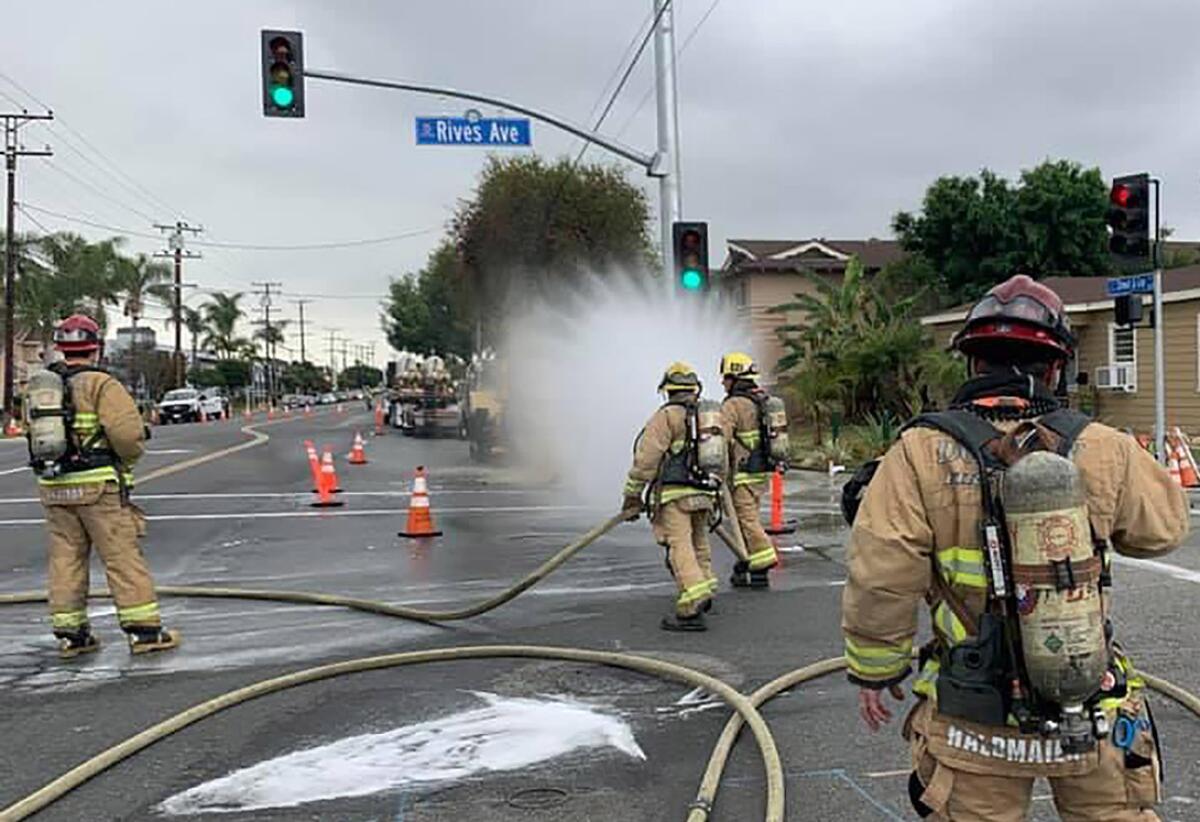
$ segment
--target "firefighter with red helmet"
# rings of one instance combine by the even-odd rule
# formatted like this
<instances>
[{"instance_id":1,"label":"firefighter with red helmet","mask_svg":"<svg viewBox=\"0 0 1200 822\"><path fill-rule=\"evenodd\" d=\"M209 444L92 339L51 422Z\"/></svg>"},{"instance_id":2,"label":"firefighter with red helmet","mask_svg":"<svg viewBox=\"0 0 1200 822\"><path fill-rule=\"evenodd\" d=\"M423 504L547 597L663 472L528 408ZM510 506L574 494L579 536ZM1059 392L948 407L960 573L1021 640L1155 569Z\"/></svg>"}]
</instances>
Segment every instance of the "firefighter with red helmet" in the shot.
<instances>
[{"instance_id":1,"label":"firefighter with red helmet","mask_svg":"<svg viewBox=\"0 0 1200 822\"><path fill-rule=\"evenodd\" d=\"M903 699L899 685L917 668L913 692L918 698L903 727L913 755L909 791L915 810L924 818L961 821L1017 822L1027 817L1035 778L1048 779L1060 816L1075 821L1155 820L1161 774L1157 737L1141 677L1112 635L1111 552L1138 558L1161 556L1180 545L1189 529L1188 505L1181 490L1135 439L1060 406L1053 389L1076 344L1058 294L1026 276L1015 276L990 291L971 310L952 344L969 362L970 376L947 409L912 420L880 463L853 517L841 618L849 678L859 689L859 712L872 732L892 718L884 694ZM913 656L920 603L929 603L934 638Z\"/></svg>"},{"instance_id":2,"label":"firefighter with red helmet","mask_svg":"<svg viewBox=\"0 0 1200 822\"><path fill-rule=\"evenodd\" d=\"M133 399L119 381L99 367L101 332L97 322L83 314L75 314L64 319L54 330L54 345L64 359L31 376L25 404L32 465L38 474L40 498L44 507L49 546L49 603L53 633L59 642L60 657L69 658L96 651L100 644L91 630L86 604L89 581L89 553L94 546L103 562L120 623L135 654L172 649L179 644L179 633L163 627L153 581L138 542L145 531L145 515L128 499L133 482L132 467L143 452L146 429Z\"/></svg>"}]
</instances>

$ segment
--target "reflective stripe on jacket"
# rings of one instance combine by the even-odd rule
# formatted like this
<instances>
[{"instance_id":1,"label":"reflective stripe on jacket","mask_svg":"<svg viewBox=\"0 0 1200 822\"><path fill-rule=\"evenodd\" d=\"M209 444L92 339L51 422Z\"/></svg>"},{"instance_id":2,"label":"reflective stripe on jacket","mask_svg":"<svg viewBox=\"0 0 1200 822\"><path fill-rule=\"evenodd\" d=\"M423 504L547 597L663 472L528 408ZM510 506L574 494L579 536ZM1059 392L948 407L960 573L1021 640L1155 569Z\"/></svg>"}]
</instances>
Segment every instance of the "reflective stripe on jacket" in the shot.
<instances>
[{"instance_id":1,"label":"reflective stripe on jacket","mask_svg":"<svg viewBox=\"0 0 1200 822\"><path fill-rule=\"evenodd\" d=\"M722 411L725 417L727 426L726 436L729 443L731 473L734 485L764 484L770 479L770 471L747 471L746 467L752 456L762 448L761 422L759 408L751 398L740 394L736 394L725 398L722 404Z\"/></svg>"},{"instance_id":2,"label":"reflective stripe on jacket","mask_svg":"<svg viewBox=\"0 0 1200 822\"><path fill-rule=\"evenodd\" d=\"M625 496L641 496L647 484L656 480L665 461L669 455L682 453L687 444L687 411L682 405L669 404L661 407L650 417L636 441L632 466L629 471L624 490ZM665 503L692 496L714 496L711 491L683 485L663 485L656 503Z\"/></svg>"},{"instance_id":3,"label":"reflective stripe on jacket","mask_svg":"<svg viewBox=\"0 0 1200 822\"><path fill-rule=\"evenodd\" d=\"M39 485L53 487L123 481L132 488L133 478L132 467L144 450L144 423L131 396L115 377L100 371L85 371L69 377L74 413L73 433L79 444L87 449L112 452L120 462L124 473L119 475L117 466L109 465L68 472L52 478L39 478Z\"/></svg>"}]
</instances>

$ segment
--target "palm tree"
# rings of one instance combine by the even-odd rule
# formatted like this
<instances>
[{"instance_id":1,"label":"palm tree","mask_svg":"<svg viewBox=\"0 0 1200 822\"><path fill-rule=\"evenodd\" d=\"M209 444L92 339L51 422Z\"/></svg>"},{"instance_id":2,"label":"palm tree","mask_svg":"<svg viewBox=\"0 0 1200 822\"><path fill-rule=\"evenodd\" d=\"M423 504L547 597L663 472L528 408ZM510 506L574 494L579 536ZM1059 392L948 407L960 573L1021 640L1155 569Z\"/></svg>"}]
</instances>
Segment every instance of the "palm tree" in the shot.
<instances>
[{"instance_id":1,"label":"palm tree","mask_svg":"<svg viewBox=\"0 0 1200 822\"><path fill-rule=\"evenodd\" d=\"M115 283L124 297L124 313L131 318L131 323L136 335L139 320L143 314L144 303L147 296L163 296L160 287L172 279L172 270L169 265L153 261L144 254L139 253L135 258L119 257L116 262Z\"/></svg>"},{"instance_id":2,"label":"palm tree","mask_svg":"<svg viewBox=\"0 0 1200 822\"><path fill-rule=\"evenodd\" d=\"M244 295L241 291L232 295L217 291L212 293L211 300L202 306L203 315L207 328L203 343L205 347L213 351L222 359L229 359L234 357L246 348L247 340L236 335L236 325L245 314L239 304Z\"/></svg>"}]
</instances>

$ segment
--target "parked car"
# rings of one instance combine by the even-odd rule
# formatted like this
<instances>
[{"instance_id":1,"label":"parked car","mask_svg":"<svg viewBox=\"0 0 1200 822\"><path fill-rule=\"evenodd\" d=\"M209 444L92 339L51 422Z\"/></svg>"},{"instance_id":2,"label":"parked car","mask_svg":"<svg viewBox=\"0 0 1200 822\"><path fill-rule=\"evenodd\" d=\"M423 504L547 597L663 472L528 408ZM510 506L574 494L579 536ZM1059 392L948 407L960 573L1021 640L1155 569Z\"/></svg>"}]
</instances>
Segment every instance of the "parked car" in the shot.
<instances>
[{"instance_id":1,"label":"parked car","mask_svg":"<svg viewBox=\"0 0 1200 822\"><path fill-rule=\"evenodd\" d=\"M336 395L332 393L326 393L320 396L319 401L319 405L329 405L338 402L338 399Z\"/></svg>"},{"instance_id":2,"label":"parked car","mask_svg":"<svg viewBox=\"0 0 1200 822\"><path fill-rule=\"evenodd\" d=\"M160 424L191 422L199 420L201 408L201 396L199 391L193 388L182 388L167 392L158 406Z\"/></svg>"},{"instance_id":3,"label":"parked car","mask_svg":"<svg viewBox=\"0 0 1200 822\"><path fill-rule=\"evenodd\" d=\"M218 416L228 417L230 408L230 401L222 389L215 387L200 390L200 400L201 408L206 416L210 418Z\"/></svg>"}]
</instances>

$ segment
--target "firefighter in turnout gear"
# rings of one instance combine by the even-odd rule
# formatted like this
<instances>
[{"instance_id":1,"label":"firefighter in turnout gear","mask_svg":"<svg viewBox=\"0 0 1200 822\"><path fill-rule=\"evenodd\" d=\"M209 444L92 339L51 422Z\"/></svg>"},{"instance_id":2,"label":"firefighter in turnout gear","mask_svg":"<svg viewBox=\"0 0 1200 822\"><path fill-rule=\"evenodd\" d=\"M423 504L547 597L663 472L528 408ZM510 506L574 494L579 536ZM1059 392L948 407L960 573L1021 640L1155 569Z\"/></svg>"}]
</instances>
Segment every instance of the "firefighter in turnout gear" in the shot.
<instances>
[{"instance_id":1,"label":"firefighter in turnout gear","mask_svg":"<svg viewBox=\"0 0 1200 822\"><path fill-rule=\"evenodd\" d=\"M1114 637L1111 619L1111 552L1137 558L1159 557L1179 546L1189 530L1188 506L1182 490L1133 438L1061 407L1052 390L1074 352L1075 342L1057 294L1026 276L1016 276L993 289L970 311L953 344L968 359L971 375L946 411L923 415L909 424L871 478L854 519L848 550L848 579L842 602L842 625L850 680L859 687L859 712L872 732L892 718L883 694L903 699L899 686L911 672L919 605L929 603L934 639L917 654L914 692L918 699L902 730L912 750L909 796L921 817L958 822L1016 822L1027 817L1035 778L1048 778L1060 816L1069 822L1155 820L1161 775L1157 738L1142 679Z\"/></svg>"},{"instance_id":2,"label":"firefighter in turnout gear","mask_svg":"<svg viewBox=\"0 0 1200 822\"><path fill-rule=\"evenodd\" d=\"M731 578L734 587L769 588L768 570L778 563L776 551L760 520L761 497L774 467L769 451L769 444L764 437L764 406L767 396L758 385L759 373L753 360L748 354L735 352L724 355L719 366L727 396L722 405L729 433L732 468L732 496L734 511L749 555L747 560L736 563Z\"/></svg>"},{"instance_id":3,"label":"firefighter in turnout gear","mask_svg":"<svg viewBox=\"0 0 1200 822\"><path fill-rule=\"evenodd\" d=\"M632 521L644 510L648 512L656 541L666 549L666 564L679 587L673 612L662 619L661 628L674 631L706 631L704 615L718 586L712 567L708 531L709 518L715 506L717 482L703 472L698 462L697 432L699 424L701 383L694 369L685 363L677 362L669 365L658 387L667 400L650 418L635 441L633 461L624 489L623 513ZM717 431L720 437L720 415L712 414Z\"/></svg>"},{"instance_id":4,"label":"firefighter in turnout gear","mask_svg":"<svg viewBox=\"0 0 1200 822\"><path fill-rule=\"evenodd\" d=\"M51 386L49 391L30 391L26 403L30 424L31 463L37 472L49 539L49 602L53 632L60 642L60 657L68 658L97 650L100 644L90 629L86 603L89 580L89 553L94 546L103 561L120 623L135 654L172 648L179 644L178 632L163 629L153 582L138 541L145 531L145 516L129 499L133 465L143 452L146 430L134 401L119 381L98 367L101 330L91 318L77 314L64 319L54 331L55 346L65 358L31 379L31 385ZM35 439L31 432L40 427L45 435ZM56 438L52 432L58 420L62 425Z\"/></svg>"}]
</instances>

